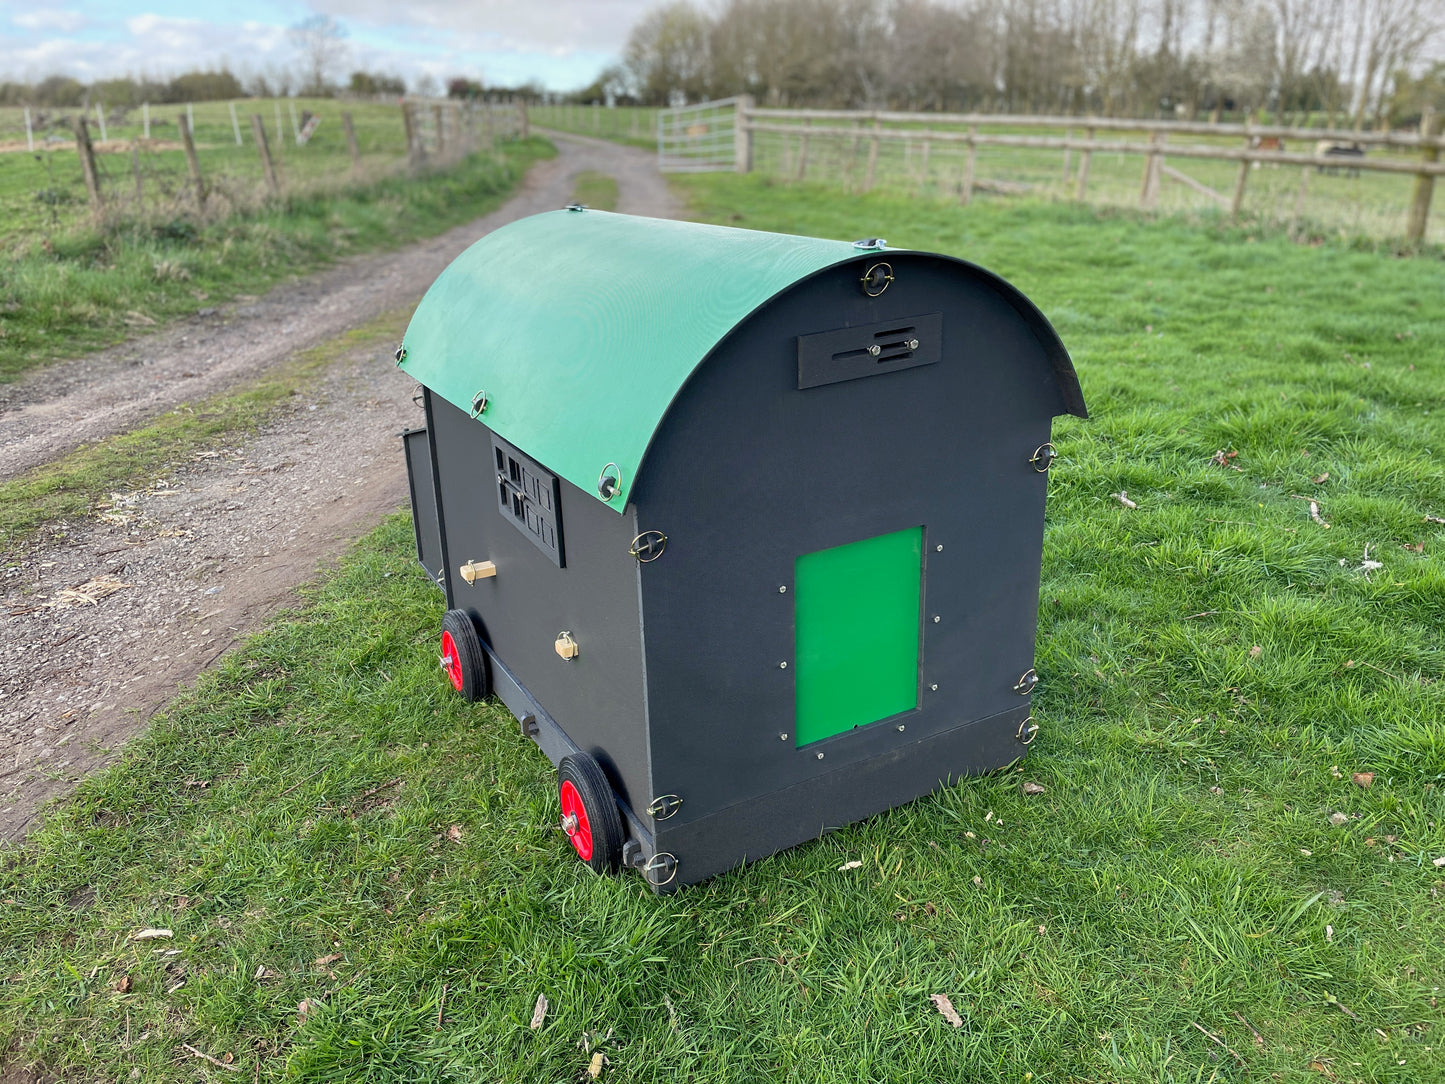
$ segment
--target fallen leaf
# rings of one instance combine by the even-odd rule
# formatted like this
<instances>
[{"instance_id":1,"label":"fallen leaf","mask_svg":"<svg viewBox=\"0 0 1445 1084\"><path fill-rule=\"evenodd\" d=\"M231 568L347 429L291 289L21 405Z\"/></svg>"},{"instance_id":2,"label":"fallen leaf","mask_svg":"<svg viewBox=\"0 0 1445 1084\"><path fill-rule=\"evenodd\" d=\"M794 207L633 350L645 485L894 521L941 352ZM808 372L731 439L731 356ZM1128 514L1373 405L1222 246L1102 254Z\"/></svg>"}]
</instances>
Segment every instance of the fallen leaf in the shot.
<instances>
[{"instance_id":1,"label":"fallen leaf","mask_svg":"<svg viewBox=\"0 0 1445 1084\"><path fill-rule=\"evenodd\" d=\"M1040 795L1046 793L1046 788L1039 784L1032 782L1024 782L1022 785L1022 792L1026 795Z\"/></svg>"},{"instance_id":2,"label":"fallen leaf","mask_svg":"<svg viewBox=\"0 0 1445 1084\"><path fill-rule=\"evenodd\" d=\"M1368 788L1372 785L1374 778L1374 772L1356 772L1351 775L1352 781L1358 786L1362 788Z\"/></svg>"},{"instance_id":3,"label":"fallen leaf","mask_svg":"<svg viewBox=\"0 0 1445 1084\"><path fill-rule=\"evenodd\" d=\"M145 928L132 935L131 940L136 941L144 941L156 939L166 939L171 938L175 935L171 929L153 928Z\"/></svg>"},{"instance_id":4,"label":"fallen leaf","mask_svg":"<svg viewBox=\"0 0 1445 1084\"><path fill-rule=\"evenodd\" d=\"M940 994L933 994L929 997L939 1013L950 1024L956 1028L963 1027L963 1021L946 995Z\"/></svg>"},{"instance_id":5,"label":"fallen leaf","mask_svg":"<svg viewBox=\"0 0 1445 1084\"><path fill-rule=\"evenodd\" d=\"M844 871L859 868L864 864L858 860L851 860L838 867L838 871Z\"/></svg>"},{"instance_id":6,"label":"fallen leaf","mask_svg":"<svg viewBox=\"0 0 1445 1084\"><path fill-rule=\"evenodd\" d=\"M304 1021L308 1015L317 1011L320 1007L319 1003L311 999L305 999L298 1003L296 1008L298 1020Z\"/></svg>"},{"instance_id":7,"label":"fallen leaf","mask_svg":"<svg viewBox=\"0 0 1445 1084\"><path fill-rule=\"evenodd\" d=\"M1317 1060L1311 1060L1308 1064L1308 1068L1325 1075L1332 1080L1336 1078L1324 1062Z\"/></svg>"},{"instance_id":8,"label":"fallen leaf","mask_svg":"<svg viewBox=\"0 0 1445 1084\"><path fill-rule=\"evenodd\" d=\"M1262 653L1262 647L1257 644L1251 647L1249 654L1251 658L1259 658Z\"/></svg>"},{"instance_id":9,"label":"fallen leaf","mask_svg":"<svg viewBox=\"0 0 1445 1084\"><path fill-rule=\"evenodd\" d=\"M1138 504L1129 498L1126 491L1122 491L1110 495L1120 502L1125 508L1133 510L1138 508Z\"/></svg>"},{"instance_id":10,"label":"fallen leaf","mask_svg":"<svg viewBox=\"0 0 1445 1084\"><path fill-rule=\"evenodd\" d=\"M264 980L269 974L263 964L258 966L253 976L253 980L258 982Z\"/></svg>"},{"instance_id":11,"label":"fallen leaf","mask_svg":"<svg viewBox=\"0 0 1445 1084\"><path fill-rule=\"evenodd\" d=\"M322 968L327 968L332 964L343 959L343 954L338 952L330 954L317 958L314 962L317 967Z\"/></svg>"},{"instance_id":12,"label":"fallen leaf","mask_svg":"<svg viewBox=\"0 0 1445 1084\"><path fill-rule=\"evenodd\" d=\"M972 880L975 886L982 886L983 881L980 875L975 875Z\"/></svg>"},{"instance_id":13,"label":"fallen leaf","mask_svg":"<svg viewBox=\"0 0 1445 1084\"><path fill-rule=\"evenodd\" d=\"M601 1051L597 1051L592 1056L587 1069L587 1075L594 1080L598 1079L602 1073L607 1060Z\"/></svg>"},{"instance_id":14,"label":"fallen leaf","mask_svg":"<svg viewBox=\"0 0 1445 1084\"><path fill-rule=\"evenodd\" d=\"M1238 451L1230 451L1218 450L1210 460L1213 464L1242 472L1242 468L1230 462L1238 456Z\"/></svg>"},{"instance_id":15,"label":"fallen leaf","mask_svg":"<svg viewBox=\"0 0 1445 1084\"><path fill-rule=\"evenodd\" d=\"M1332 925L1327 924L1325 928L1327 943L1332 943L1334 930Z\"/></svg>"},{"instance_id":16,"label":"fallen leaf","mask_svg":"<svg viewBox=\"0 0 1445 1084\"><path fill-rule=\"evenodd\" d=\"M533 1031L541 1028L545 1019L548 1009L549 1004L544 994L539 994L534 1009L529 1026Z\"/></svg>"},{"instance_id":17,"label":"fallen leaf","mask_svg":"<svg viewBox=\"0 0 1445 1084\"><path fill-rule=\"evenodd\" d=\"M1443 856L1432 859L1432 865L1436 867L1445 867L1445 856Z\"/></svg>"},{"instance_id":18,"label":"fallen leaf","mask_svg":"<svg viewBox=\"0 0 1445 1084\"><path fill-rule=\"evenodd\" d=\"M112 990L123 994L131 992L133 986L133 982L130 975L126 974L117 979L111 986Z\"/></svg>"},{"instance_id":19,"label":"fallen leaf","mask_svg":"<svg viewBox=\"0 0 1445 1084\"><path fill-rule=\"evenodd\" d=\"M1041 924L1038 928L1038 933L1042 935L1042 934L1046 933L1046 926Z\"/></svg>"},{"instance_id":20,"label":"fallen leaf","mask_svg":"<svg viewBox=\"0 0 1445 1084\"><path fill-rule=\"evenodd\" d=\"M1445 518L1427 514L1423 517L1425 522L1441 525L1445 525Z\"/></svg>"},{"instance_id":21,"label":"fallen leaf","mask_svg":"<svg viewBox=\"0 0 1445 1084\"><path fill-rule=\"evenodd\" d=\"M446 834L449 839L454 842L460 843L462 839L462 830L459 825L453 824L448 829Z\"/></svg>"},{"instance_id":22,"label":"fallen leaf","mask_svg":"<svg viewBox=\"0 0 1445 1084\"><path fill-rule=\"evenodd\" d=\"M1337 827L1346 824L1349 818L1346 814L1337 811L1329 815L1329 820L1331 824Z\"/></svg>"},{"instance_id":23,"label":"fallen leaf","mask_svg":"<svg viewBox=\"0 0 1445 1084\"><path fill-rule=\"evenodd\" d=\"M1222 795L1223 791L1221 787L1216 785L1209 788L1209 792L1216 795Z\"/></svg>"},{"instance_id":24,"label":"fallen leaf","mask_svg":"<svg viewBox=\"0 0 1445 1084\"><path fill-rule=\"evenodd\" d=\"M1330 477L1329 472L1325 472L1317 476L1316 476L1311 479L1312 483L1318 485L1325 483Z\"/></svg>"},{"instance_id":25,"label":"fallen leaf","mask_svg":"<svg viewBox=\"0 0 1445 1084\"><path fill-rule=\"evenodd\" d=\"M1310 850L1301 848L1300 851L1301 855L1307 857L1312 857L1312 851Z\"/></svg>"},{"instance_id":26,"label":"fallen leaf","mask_svg":"<svg viewBox=\"0 0 1445 1084\"><path fill-rule=\"evenodd\" d=\"M1326 529L1330 529L1330 525L1322 517L1318 503L1312 500L1309 503L1309 514L1311 519Z\"/></svg>"}]
</instances>

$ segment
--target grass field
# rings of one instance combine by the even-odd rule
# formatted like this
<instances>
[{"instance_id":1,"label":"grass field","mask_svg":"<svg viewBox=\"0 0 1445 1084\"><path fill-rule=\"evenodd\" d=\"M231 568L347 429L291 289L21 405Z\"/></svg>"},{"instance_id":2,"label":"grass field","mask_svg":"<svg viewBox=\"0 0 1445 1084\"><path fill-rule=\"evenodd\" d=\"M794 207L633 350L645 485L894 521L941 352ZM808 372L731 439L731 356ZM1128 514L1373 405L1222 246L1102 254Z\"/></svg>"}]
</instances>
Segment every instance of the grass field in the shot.
<instances>
[{"instance_id":1,"label":"grass field","mask_svg":"<svg viewBox=\"0 0 1445 1084\"><path fill-rule=\"evenodd\" d=\"M125 222L102 228L74 228L56 235L44 247L10 255L0 265L0 382L11 380L30 369L115 342L175 318L257 291L356 252L388 248L437 233L479 216L502 201L532 162L555 152L544 140L502 142L497 153L479 152L453 164L412 177L399 175L296 195L237 214Z\"/></svg>"},{"instance_id":2,"label":"grass field","mask_svg":"<svg viewBox=\"0 0 1445 1084\"><path fill-rule=\"evenodd\" d=\"M1433 1082L1445 1077L1445 728L1445 572L1445 313L1445 265L1017 200L980 200L968 209L729 176L685 181L700 217L748 227L889 240L959 254L1005 274L1044 308L1073 352L1093 418L1058 425L1045 542L1035 713L1044 728L1027 760L662 900L634 878L596 879L575 861L558 829L553 771L501 708L462 705L435 668L441 599L413 563L406 518L382 526L292 616L226 660L4 862L0 888L0 1048L69 1079L169 1080L576 1081L600 1049L606 1081ZM930 994L947 994L963 1020L955 1029L933 1007ZM551 1004L540 1028L528 1027L539 993ZM133 941L144 927L172 929L169 939Z\"/></svg>"}]
</instances>

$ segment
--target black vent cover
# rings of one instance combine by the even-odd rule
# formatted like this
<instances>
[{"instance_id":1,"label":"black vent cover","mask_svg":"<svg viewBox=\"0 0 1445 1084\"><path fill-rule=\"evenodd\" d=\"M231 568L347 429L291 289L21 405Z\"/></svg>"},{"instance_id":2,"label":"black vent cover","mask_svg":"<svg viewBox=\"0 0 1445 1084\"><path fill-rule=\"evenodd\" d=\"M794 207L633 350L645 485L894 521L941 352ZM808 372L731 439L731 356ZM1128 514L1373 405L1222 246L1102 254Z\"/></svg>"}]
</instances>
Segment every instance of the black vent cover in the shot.
<instances>
[{"instance_id":1,"label":"black vent cover","mask_svg":"<svg viewBox=\"0 0 1445 1084\"><path fill-rule=\"evenodd\" d=\"M499 509L504 517L526 536L559 567L565 567L560 509L560 492L558 479L510 444L493 434L492 443Z\"/></svg>"}]
</instances>

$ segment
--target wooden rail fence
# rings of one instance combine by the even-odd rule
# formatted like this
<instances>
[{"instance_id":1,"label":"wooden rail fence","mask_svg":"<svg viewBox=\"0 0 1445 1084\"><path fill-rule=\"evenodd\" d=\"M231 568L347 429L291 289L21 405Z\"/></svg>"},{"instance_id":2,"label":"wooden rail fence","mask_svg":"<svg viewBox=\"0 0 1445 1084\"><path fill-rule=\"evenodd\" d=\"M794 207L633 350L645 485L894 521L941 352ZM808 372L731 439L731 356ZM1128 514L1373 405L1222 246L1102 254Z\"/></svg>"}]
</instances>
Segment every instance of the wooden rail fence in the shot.
<instances>
[{"instance_id":1,"label":"wooden rail fence","mask_svg":"<svg viewBox=\"0 0 1445 1084\"><path fill-rule=\"evenodd\" d=\"M1418 131L1357 131L1269 125L1140 120L1122 118L758 108L745 96L729 101L733 114L727 121L733 136L731 163L711 166L749 172L756 164L755 136L763 133L782 136L790 150L783 165L786 175L802 180L808 173L810 144L822 140L847 141L851 161L866 145L863 190L875 186L880 145L890 142L921 146L920 159L925 178L932 146L962 146L966 151L959 196L967 203L978 185L976 152L979 147L1030 148L1062 151L1064 178L1074 180L1073 199L1087 199L1093 154L1137 155L1144 159L1138 203L1146 209L1157 205L1161 177L1168 177L1224 205L1235 218L1241 212L1251 168L1259 164L1300 167L1301 175L1293 218L1300 217L1312 170L1337 169L1414 176L1415 183L1405 222L1405 239L1414 244L1425 238L1435 178L1445 174L1439 152L1444 144L1433 115L1427 111ZM1165 158L1232 162L1238 165L1232 192L1226 195L1166 164ZM1350 148L1381 148L1412 155L1389 157L1319 153L1321 143ZM1205 136L1218 140L1237 141L1237 145L1169 141L1182 136ZM991 131L987 128L1063 130L1064 135ZM1309 153L1285 151L1284 140L1309 144ZM711 149L716 147L716 135L702 134ZM662 132L670 123L665 113L658 121ZM1070 156L1079 154L1076 168Z\"/></svg>"}]
</instances>

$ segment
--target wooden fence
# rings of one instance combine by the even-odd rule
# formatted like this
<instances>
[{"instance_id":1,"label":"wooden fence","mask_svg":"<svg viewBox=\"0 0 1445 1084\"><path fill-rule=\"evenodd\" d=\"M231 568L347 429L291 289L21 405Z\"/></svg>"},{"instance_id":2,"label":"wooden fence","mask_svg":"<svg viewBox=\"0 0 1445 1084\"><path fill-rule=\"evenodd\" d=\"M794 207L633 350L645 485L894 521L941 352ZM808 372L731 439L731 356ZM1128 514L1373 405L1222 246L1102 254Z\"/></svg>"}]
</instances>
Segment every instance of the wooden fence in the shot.
<instances>
[{"instance_id":1,"label":"wooden fence","mask_svg":"<svg viewBox=\"0 0 1445 1084\"><path fill-rule=\"evenodd\" d=\"M1415 183L1406 210L1404 234L1409 243L1421 242L1426 234L1435 178L1445 173L1436 119L1427 112L1418 131L1354 131L1265 125L1139 120L1118 118L756 108L747 97L738 99L730 125L735 137L731 168L745 173L757 167L757 136L766 134L782 141L781 171L793 178L804 179L820 146L831 144L834 160L843 160L849 177L856 177L858 159L863 156L861 191L875 185L881 147L900 143L919 156L915 171L927 182L930 155L935 147L963 149L964 160L958 194L965 204L984 183L977 175L977 150L982 147L1019 148L1062 152L1062 175L1070 182L1074 200L1088 199L1093 156L1104 153L1142 157L1138 202L1145 210L1157 207L1162 178L1169 178L1212 200L1237 217L1242 209L1251 171L1261 165L1295 166L1300 172L1295 218L1304 202L1311 172L1344 170L1411 176ZM1167 159L1202 160L1237 164L1232 190L1223 192L1165 163ZM1288 142L1303 142L1311 148L1307 154L1285 150ZM1375 148L1394 153L1384 157L1367 153ZM1324 146L1347 149L1346 153L1326 153ZM1040 128L1064 134L1026 134ZM1170 142L1181 137L1198 137L1192 142Z\"/></svg>"}]
</instances>

